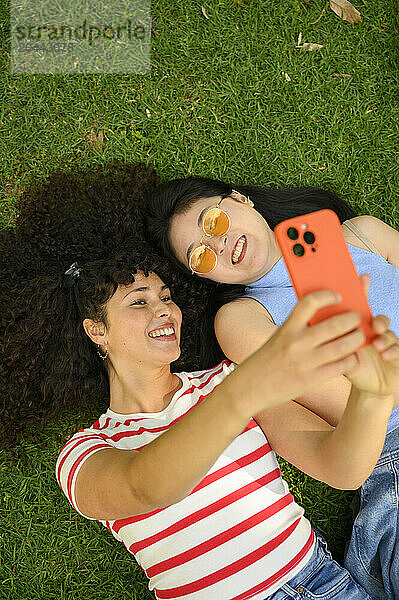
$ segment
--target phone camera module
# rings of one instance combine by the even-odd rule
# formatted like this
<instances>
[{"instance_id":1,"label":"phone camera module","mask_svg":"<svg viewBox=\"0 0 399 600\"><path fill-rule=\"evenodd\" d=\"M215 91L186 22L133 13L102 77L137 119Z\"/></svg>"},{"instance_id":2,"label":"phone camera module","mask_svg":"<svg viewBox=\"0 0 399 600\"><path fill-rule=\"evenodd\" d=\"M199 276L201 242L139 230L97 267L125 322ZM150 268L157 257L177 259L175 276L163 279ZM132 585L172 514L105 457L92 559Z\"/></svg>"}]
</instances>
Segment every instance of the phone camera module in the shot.
<instances>
[{"instance_id":1,"label":"phone camera module","mask_svg":"<svg viewBox=\"0 0 399 600\"><path fill-rule=\"evenodd\" d=\"M313 233L308 231L309 232L304 233L304 239L307 244L313 244L315 240L315 237Z\"/></svg>"},{"instance_id":2,"label":"phone camera module","mask_svg":"<svg viewBox=\"0 0 399 600\"><path fill-rule=\"evenodd\" d=\"M299 257L304 255L305 251L303 246L300 244L295 244L293 247L293 251L295 255Z\"/></svg>"},{"instance_id":3,"label":"phone camera module","mask_svg":"<svg viewBox=\"0 0 399 600\"><path fill-rule=\"evenodd\" d=\"M297 229L293 227L290 227L287 232L288 237L292 240L297 240L299 235Z\"/></svg>"}]
</instances>

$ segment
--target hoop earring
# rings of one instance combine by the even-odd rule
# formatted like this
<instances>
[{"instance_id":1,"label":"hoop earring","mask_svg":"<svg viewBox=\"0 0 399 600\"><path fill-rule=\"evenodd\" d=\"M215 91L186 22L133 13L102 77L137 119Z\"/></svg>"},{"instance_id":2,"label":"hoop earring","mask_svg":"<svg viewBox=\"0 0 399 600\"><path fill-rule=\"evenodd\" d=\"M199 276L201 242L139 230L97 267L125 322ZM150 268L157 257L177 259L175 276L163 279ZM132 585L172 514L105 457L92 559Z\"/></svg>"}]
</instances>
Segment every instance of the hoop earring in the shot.
<instances>
[{"instance_id":1,"label":"hoop earring","mask_svg":"<svg viewBox=\"0 0 399 600\"><path fill-rule=\"evenodd\" d=\"M105 344L106 350L106 354L104 355L101 354L100 350L100 346L101 345L97 344L97 353L100 357L101 359L105 360L107 358L108 354L108 350L107 341Z\"/></svg>"}]
</instances>

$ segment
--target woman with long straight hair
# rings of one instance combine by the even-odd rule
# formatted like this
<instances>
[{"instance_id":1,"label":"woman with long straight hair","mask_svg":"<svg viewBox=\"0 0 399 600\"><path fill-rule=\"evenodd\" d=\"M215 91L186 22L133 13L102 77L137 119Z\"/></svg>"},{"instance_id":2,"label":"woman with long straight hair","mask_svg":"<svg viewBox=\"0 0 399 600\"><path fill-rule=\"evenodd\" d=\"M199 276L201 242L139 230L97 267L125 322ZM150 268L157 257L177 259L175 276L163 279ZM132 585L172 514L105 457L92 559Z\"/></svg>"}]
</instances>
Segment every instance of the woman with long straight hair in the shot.
<instances>
[{"instance_id":1,"label":"woman with long straight hair","mask_svg":"<svg viewBox=\"0 0 399 600\"><path fill-rule=\"evenodd\" d=\"M399 232L374 217L365 215L357 216L354 210L332 192L316 188L268 189L251 185L234 185L217 180L191 177L164 183L149 193L144 204L148 238L183 271L193 274L197 280L209 283L209 308L202 327L202 359L204 365L211 365L226 357L239 364L259 348L284 323L297 301L289 276L273 233L274 227L282 220L328 207L337 214L342 226L342 231L359 274L368 273L371 279L369 301L373 314L384 313L391 319L391 329L399 335ZM399 394L396 395L394 407L388 423L386 441L378 466L361 490L360 505L346 557L346 566L376 600L399 597L399 566L394 577L389 567L398 551L396 544L386 543L393 530L397 532L399 492L396 472L399 446ZM340 376L287 404L276 423L270 415L268 434L278 446L290 436L285 425L291 414L305 415L308 409L335 427L341 420L350 394L350 384L347 378ZM301 468L300 448L286 443L283 456ZM385 521L375 516L385 514ZM397 503L391 501L392 492Z\"/></svg>"}]
</instances>

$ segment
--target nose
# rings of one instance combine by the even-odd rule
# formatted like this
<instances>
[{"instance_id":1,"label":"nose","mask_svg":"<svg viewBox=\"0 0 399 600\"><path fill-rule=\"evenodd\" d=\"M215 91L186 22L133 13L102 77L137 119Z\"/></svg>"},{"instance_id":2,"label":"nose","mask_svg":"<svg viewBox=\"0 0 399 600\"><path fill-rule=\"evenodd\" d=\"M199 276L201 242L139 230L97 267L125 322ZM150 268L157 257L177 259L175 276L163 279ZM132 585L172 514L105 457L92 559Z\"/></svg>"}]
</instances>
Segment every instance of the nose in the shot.
<instances>
[{"instance_id":1,"label":"nose","mask_svg":"<svg viewBox=\"0 0 399 600\"><path fill-rule=\"evenodd\" d=\"M170 305L166 304L165 303L160 301L156 306L154 310L154 315L156 318L169 317L171 313L171 309Z\"/></svg>"},{"instance_id":2,"label":"nose","mask_svg":"<svg viewBox=\"0 0 399 600\"><path fill-rule=\"evenodd\" d=\"M222 236L220 237L212 237L206 238L206 243L210 245L211 247L216 253L217 254L221 255L223 252L226 246L227 242L227 236Z\"/></svg>"}]
</instances>

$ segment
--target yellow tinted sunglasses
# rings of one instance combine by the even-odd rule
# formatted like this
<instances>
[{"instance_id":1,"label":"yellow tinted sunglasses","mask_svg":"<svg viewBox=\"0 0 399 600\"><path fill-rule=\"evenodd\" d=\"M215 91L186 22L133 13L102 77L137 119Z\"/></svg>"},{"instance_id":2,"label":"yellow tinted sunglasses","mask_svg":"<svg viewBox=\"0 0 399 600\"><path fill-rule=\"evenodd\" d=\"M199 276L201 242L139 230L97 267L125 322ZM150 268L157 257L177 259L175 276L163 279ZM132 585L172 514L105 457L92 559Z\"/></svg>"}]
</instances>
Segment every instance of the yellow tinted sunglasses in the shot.
<instances>
[{"instance_id":1,"label":"yellow tinted sunglasses","mask_svg":"<svg viewBox=\"0 0 399 600\"><path fill-rule=\"evenodd\" d=\"M219 208L222 200L230 195L222 196L216 207L210 208L204 215L202 222L202 228L205 234L201 237L200 244L191 253L189 259L189 267L192 273L203 274L210 273L216 267L217 261L217 254L211 247L203 243L204 236L215 237L219 237L225 235L230 229L230 218L226 212Z\"/></svg>"}]
</instances>

